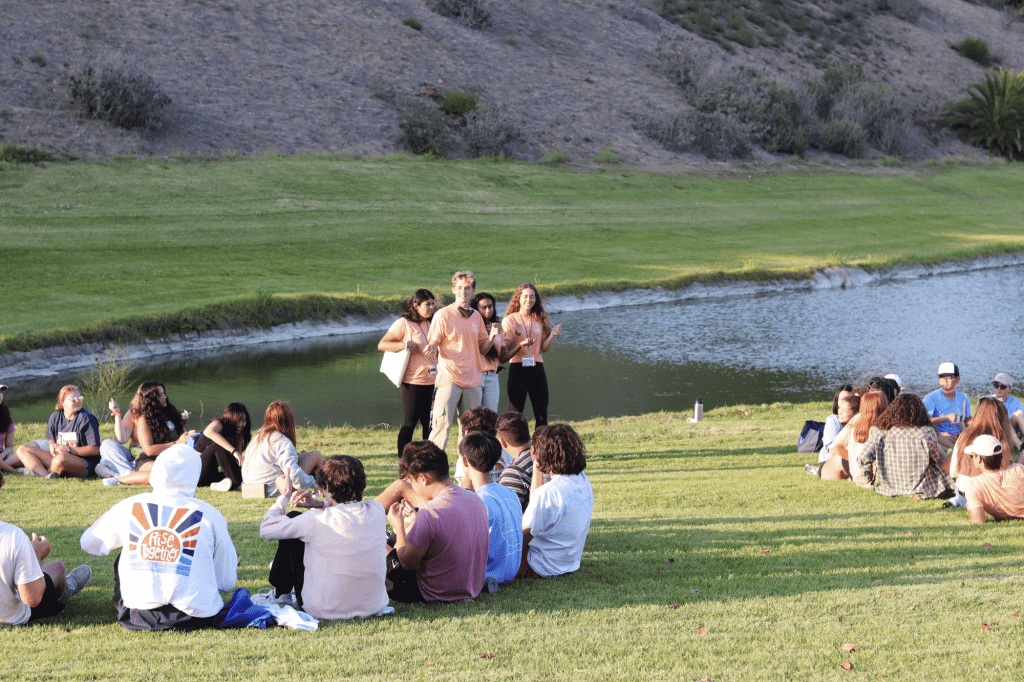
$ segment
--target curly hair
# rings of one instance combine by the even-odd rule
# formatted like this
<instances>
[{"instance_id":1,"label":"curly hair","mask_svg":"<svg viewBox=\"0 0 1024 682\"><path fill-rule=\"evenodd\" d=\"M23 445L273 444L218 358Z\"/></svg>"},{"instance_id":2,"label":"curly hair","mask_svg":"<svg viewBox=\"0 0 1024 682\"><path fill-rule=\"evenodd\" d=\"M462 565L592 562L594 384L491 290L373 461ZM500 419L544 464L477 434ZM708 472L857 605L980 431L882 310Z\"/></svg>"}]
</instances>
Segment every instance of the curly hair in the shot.
<instances>
[{"instance_id":1,"label":"curly hair","mask_svg":"<svg viewBox=\"0 0 1024 682\"><path fill-rule=\"evenodd\" d=\"M314 478L318 487L328 492L335 503L342 503L354 501L361 501L366 485L366 477L364 468L360 460L354 457L346 455L335 455L327 458L313 473Z\"/></svg>"},{"instance_id":2,"label":"curly hair","mask_svg":"<svg viewBox=\"0 0 1024 682\"><path fill-rule=\"evenodd\" d=\"M415 291L411 297L405 302L402 317L414 323L428 322L432 318L423 318L418 312L417 307L425 301L435 300L434 295L429 290L421 288Z\"/></svg>"},{"instance_id":3,"label":"curly hair","mask_svg":"<svg viewBox=\"0 0 1024 682\"><path fill-rule=\"evenodd\" d=\"M434 443L428 440L411 442L404 447L399 463L398 472L400 478L425 474L430 476L436 481L449 480L449 465L446 453Z\"/></svg>"},{"instance_id":4,"label":"curly hair","mask_svg":"<svg viewBox=\"0 0 1024 682\"><path fill-rule=\"evenodd\" d=\"M586 467L586 460L582 441L573 428L566 423L539 426L535 431L531 445L531 455L535 466L545 473L556 475L569 475L581 473Z\"/></svg>"},{"instance_id":5,"label":"curly hair","mask_svg":"<svg viewBox=\"0 0 1024 682\"><path fill-rule=\"evenodd\" d=\"M534 292L535 302L529 313L541 322L543 330L543 337L550 335L551 327L549 317L544 308L540 295L535 286L527 281L519 286L511 298L506 311L506 317L511 314L518 312L526 317L527 313L522 313L520 309L521 305L520 300L521 293L526 289L530 289Z\"/></svg>"},{"instance_id":6,"label":"curly hair","mask_svg":"<svg viewBox=\"0 0 1024 682\"><path fill-rule=\"evenodd\" d=\"M932 425L928 412L922 401L915 393L904 393L896 397L879 417L875 426L882 430L889 430L896 427L919 427Z\"/></svg>"},{"instance_id":7,"label":"curly hair","mask_svg":"<svg viewBox=\"0 0 1024 682\"><path fill-rule=\"evenodd\" d=\"M287 401L274 401L268 407L265 413L263 425L254 437L257 441L268 436L274 432L280 432L291 441L293 445L297 445L294 412Z\"/></svg>"},{"instance_id":8,"label":"curly hair","mask_svg":"<svg viewBox=\"0 0 1024 682\"><path fill-rule=\"evenodd\" d=\"M460 424L464 433L476 431L481 431L496 435L497 414L485 406L478 406L462 413L459 419Z\"/></svg>"},{"instance_id":9,"label":"curly hair","mask_svg":"<svg viewBox=\"0 0 1024 682\"><path fill-rule=\"evenodd\" d=\"M133 421L141 419L148 425L153 444L173 442L179 434L184 433L184 427L180 413L168 400L166 405L161 404L160 397L162 393L166 399L166 390L162 383L155 381L146 381L141 384L132 400L129 410ZM173 432L168 426L169 421L173 426Z\"/></svg>"}]
</instances>

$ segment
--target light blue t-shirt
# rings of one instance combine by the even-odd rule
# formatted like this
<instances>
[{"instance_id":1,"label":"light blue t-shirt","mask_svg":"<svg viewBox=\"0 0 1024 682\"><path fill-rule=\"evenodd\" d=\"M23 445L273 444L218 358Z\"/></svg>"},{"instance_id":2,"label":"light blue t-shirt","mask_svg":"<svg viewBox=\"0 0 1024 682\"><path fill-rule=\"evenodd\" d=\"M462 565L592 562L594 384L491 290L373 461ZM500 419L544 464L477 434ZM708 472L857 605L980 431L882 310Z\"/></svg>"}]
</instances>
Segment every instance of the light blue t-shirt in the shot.
<instances>
[{"instance_id":1,"label":"light blue t-shirt","mask_svg":"<svg viewBox=\"0 0 1024 682\"><path fill-rule=\"evenodd\" d=\"M1007 410L1008 416L1012 416L1016 410L1024 411L1024 404L1017 398L1011 395L1012 396L1008 396L1004 404ZM995 397L994 395L987 397Z\"/></svg>"},{"instance_id":2,"label":"light blue t-shirt","mask_svg":"<svg viewBox=\"0 0 1024 682\"><path fill-rule=\"evenodd\" d=\"M950 400L946 398L942 390L938 389L925 396L923 402L931 418L952 414L956 414L963 418L971 417L971 405L965 394L959 391L955 391L954 398ZM959 434L960 426L956 423L944 422L935 427L936 431L955 437Z\"/></svg>"},{"instance_id":3,"label":"light blue t-shirt","mask_svg":"<svg viewBox=\"0 0 1024 682\"><path fill-rule=\"evenodd\" d=\"M500 585L514 580L520 566L523 540L522 519L522 510L518 496L511 489L493 482L476 491L486 506L487 511L490 543L487 558L486 577L496 579Z\"/></svg>"}]
</instances>

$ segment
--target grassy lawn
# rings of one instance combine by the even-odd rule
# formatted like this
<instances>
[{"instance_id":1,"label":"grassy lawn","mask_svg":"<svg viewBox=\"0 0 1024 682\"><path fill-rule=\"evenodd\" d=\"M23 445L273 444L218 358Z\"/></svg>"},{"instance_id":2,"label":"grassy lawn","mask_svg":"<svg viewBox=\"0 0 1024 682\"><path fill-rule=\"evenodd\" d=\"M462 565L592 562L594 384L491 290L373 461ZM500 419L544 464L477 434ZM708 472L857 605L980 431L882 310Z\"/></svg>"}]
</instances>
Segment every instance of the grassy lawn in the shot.
<instances>
[{"instance_id":1,"label":"grassy lawn","mask_svg":"<svg viewBox=\"0 0 1024 682\"><path fill-rule=\"evenodd\" d=\"M370 621L327 623L315 634L283 630L147 634L126 632L113 623L111 558L86 557L78 548L80 532L118 499L140 491L102 487L98 481L47 481L11 475L0 493L0 518L53 539L54 555L71 565L90 562L97 576L59 618L6 633L4 679L270 679L551 680L849 680L882 679L961 680L986 670L993 679L1012 679L1020 673L1023 597L1018 593L1024 537L1017 522L971 526L963 510L941 510L939 502L886 498L842 482L824 483L803 473L804 456L794 454L796 435L804 419L826 414L826 404L720 407L695 426L670 413L575 423L588 448L588 468L597 503L581 570L571 577L514 584L470 603L442 606L397 606L396 615ZM226 515L241 561L238 585L253 590L265 586L274 544L259 540L256 527L269 503L202 490ZM373 454L391 450L392 430L325 429L299 431L299 446L361 456L368 468L370 494L380 491L394 474L394 460ZM39 436L43 426L20 425L19 438Z\"/></svg>"},{"instance_id":2,"label":"grassy lawn","mask_svg":"<svg viewBox=\"0 0 1024 682\"><path fill-rule=\"evenodd\" d=\"M1024 249L1019 197L1024 170L1017 166L883 168L823 172L813 169L734 168L724 177L655 173L617 168L584 171L488 161L442 162L411 158L269 157L197 165L161 159L0 169L0 236L4 265L4 318L0 341L22 334L74 328L133 316L170 313L263 294L358 294L373 298L404 297L422 285L444 294L454 270L466 267L476 270L481 288L502 294L531 279L546 293L656 285L677 286L698 279L804 276L814 269L842 263L881 267L898 262L931 262ZM189 329L196 315L188 311L175 318L180 329Z\"/></svg>"}]
</instances>

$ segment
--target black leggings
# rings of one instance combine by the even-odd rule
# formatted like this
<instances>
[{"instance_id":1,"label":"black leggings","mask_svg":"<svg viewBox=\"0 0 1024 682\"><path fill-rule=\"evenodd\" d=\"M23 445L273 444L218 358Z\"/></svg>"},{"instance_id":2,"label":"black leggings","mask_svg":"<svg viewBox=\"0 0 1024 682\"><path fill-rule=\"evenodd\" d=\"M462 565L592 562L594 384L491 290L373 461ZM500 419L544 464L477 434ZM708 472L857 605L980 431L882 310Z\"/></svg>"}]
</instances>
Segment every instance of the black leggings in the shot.
<instances>
[{"instance_id":1,"label":"black leggings","mask_svg":"<svg viewBox=\"0 0 1024 682\"><path fill-rule=\"evenodd\" d=\"M507 390L510 411L523 412L527 397L529 397L533 410L536 423L535 428L547 424L549 396L548 385L543 363L538 363L533 367L522 367L521 363L510 363Z\"/></svg>"},{"instance_id":2,"label":"black leggings","mask_svg":"<svg viewBox=\"0 0 1024 682\"><path fill-rule=\"evenodd\" d=\"M298 609L302 610L302 591L304 583L304 554L305 542L299 539L290 538L280 540L270 570L269 581L275 589L275 597L294 591L297 601ZM293 511L286 514L291 519L300 516L303 512Z\"/></svg>"},{"instance_id":3,"label":"black leggings","mask_svg":"<svg viewBox=\"0 0 1024 682\"><path fill-rule=\"evenodd\" d=\"M198 487L206 487L225 478L230 478L233 484L232 488L238 488L242 482L241 468L232 454L202 434L196 444L196 449L200 454L202 463Z\"/></svg>"},{"instance_id":4,"label":"black leggings","mask_svg":"<svg viewBox=\"0 0 1024 682\"><path fill-rule=\"evenodd\" d=\"M406 444L411 443L417 422L422 425L423 440L427 440L429 436L431 427L430 420L434 389L434 385L421 385L401 383L401 392L403 411L403 423L398 435L397 449L399 458Z\"/></svg>"}]
</instances>

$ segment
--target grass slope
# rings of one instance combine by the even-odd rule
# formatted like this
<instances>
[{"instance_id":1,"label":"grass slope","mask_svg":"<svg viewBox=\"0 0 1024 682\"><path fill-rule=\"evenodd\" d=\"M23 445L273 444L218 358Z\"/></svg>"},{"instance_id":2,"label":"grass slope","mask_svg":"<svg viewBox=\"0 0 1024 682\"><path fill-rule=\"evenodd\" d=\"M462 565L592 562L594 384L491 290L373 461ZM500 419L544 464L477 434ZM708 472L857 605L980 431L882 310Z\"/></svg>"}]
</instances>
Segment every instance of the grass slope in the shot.
<instances>
[{"instance_id":1,"label":"grass slope","mask_svg":"<svg viewBox=\"0 0 1024 682\"><path fill-rule=\"evenodd\" d=\"M267 294L354 294L391 305L421 285L445 294L452 271L466 267L476 270L481 288L503 295L525 280L535 281L545 295L652 285L682 286L695 279L799 277L824 266L846 264L882 267L899 262L932 262L1024 249L1018 194L1024 170L998 166L818 174L808 169L752 168L720 178L608 169L587 172L490 161L442 162L408 158L282 157L270 155L252 160L194 165L162 160L4 168L0 173L0 225L6 270L2 343L24 334L99 325L109 328L134 316L163 315L171 320L171 331L188 331L211 305L243 299L259 309Z\"/></svg>"},{"instance_id":2,"label":"grass slope","mask_svg":"<svg viewBox=\"0 0 1024 682\"><path fill-rule=\"evenodd\" d=\"M785 680L876 679L963 680L964 671L987 671L995 679L1012 679L1021 666L1022 599L1017 590L1024 539L1017 522L970 526L964 510L942 510L937 502L886 498L842 482L826 483L803 474L804 456L793 453L797 432L804 419L827 412L827 404L775 404L715 409L698 425L687 424L682 413L592 420L574 424L585 440L596 506L581 570L571 577L513 584L469 603L444 606L398 606L395 616L359 622L326 623L315 634L282 630L152 634L130 633L113 624L111 558L86 557L78 548L79 534L116 500L140 491L104 488L96 481L48 481L11 476L0 494L3 519L52 538L55 557L94 567L95 580L60 616L36 626L7 631L4 676L20 680L167 679L217 680L226 675L252 680L301 679L522 680ZM264 587L275 545L258 539L257 526L268 503L203 490L199 494L224 511L240 556L239 587ZM368 467L369 495L381 490L394 474L394 459L373 454L389 450L394 433L380 430L299 430L300 446L358 455ZM43 425L30 425L18 433L26 439L41 433ZM844 661L855 664L852 674L839 668Z\"/></svg>"}]
</instances>

